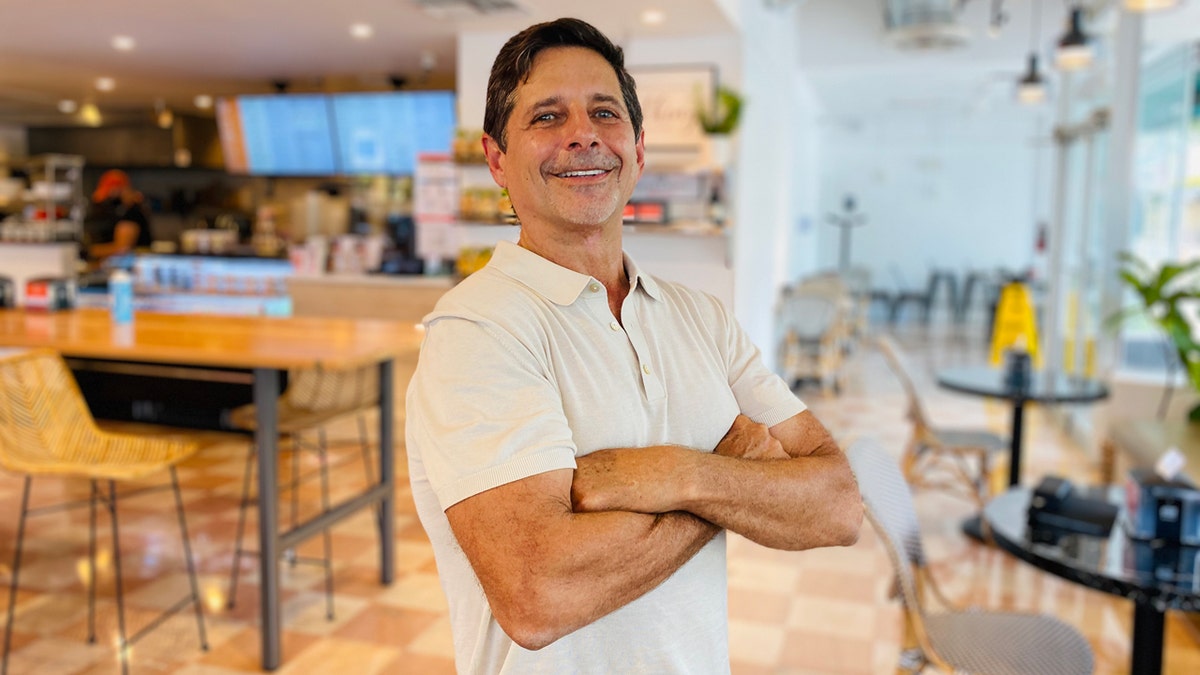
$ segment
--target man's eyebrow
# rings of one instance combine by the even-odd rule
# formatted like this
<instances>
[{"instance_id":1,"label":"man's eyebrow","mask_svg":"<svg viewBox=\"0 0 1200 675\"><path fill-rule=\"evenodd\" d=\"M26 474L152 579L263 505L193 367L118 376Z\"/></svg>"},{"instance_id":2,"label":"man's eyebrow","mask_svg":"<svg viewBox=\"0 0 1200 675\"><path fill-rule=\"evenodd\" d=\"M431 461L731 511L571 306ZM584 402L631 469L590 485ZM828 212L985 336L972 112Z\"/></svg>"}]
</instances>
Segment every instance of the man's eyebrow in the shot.
<instances>
[{"instance_id":1,"label":"man's eyebrow","mask_svg":"<svg viewBox=\"0 0 1200 675\"><path fill-rule=\"evenodd\" d=\"M611 95L605 94L595 94L592 98L592 102L600 102L607 103L618 106L623 106L624 102L623 100Z\"/></svg>"},{"instance_id":2,"label":"man's eyebrow","mask_svg":"<svg viewBox=\"0 0 1200 675\"><path fill-rule=\"evenodd\" d=\"M528 110L532 111L547 107L552 107L561 104L562 100L560 96L550 96L537 101L529 106Z\"/></svg>"}]
</instances>

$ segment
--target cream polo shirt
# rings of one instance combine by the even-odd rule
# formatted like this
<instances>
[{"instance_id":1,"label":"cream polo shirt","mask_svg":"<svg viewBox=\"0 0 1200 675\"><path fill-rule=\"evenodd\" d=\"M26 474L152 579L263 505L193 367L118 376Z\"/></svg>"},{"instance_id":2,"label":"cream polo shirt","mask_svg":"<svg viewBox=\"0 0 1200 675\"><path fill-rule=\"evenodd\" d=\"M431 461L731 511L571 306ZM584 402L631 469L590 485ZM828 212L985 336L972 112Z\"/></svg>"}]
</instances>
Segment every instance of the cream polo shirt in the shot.
<instances>
[{"instance_id":1,"label":"cream polo shirt","mask_svg":"<svg viewBox=\"0 0 1200 675\"><path fill-rule=\"evenodd\" d=\"M514 644L498 626L470 564L456 542L443 511L455 503L497 486L551 470L576 467L575 458L599 449L675 444L711 453L740 412L767 426L781 422L806 409L779 377L764 368L758 352L727 310L714 297L648 276L626 255L624 264L632 286L617 323L609 308L605 288L594 278L563 268L509 242L499 243L489 264L447 293L425 319L427 331L406 401L406 437L411 486L419 517L433 545L441 583L448 600L459 673L729 673L725 539L721 533L662 584L639 599L534 653Z\"/></svg>"}]
</instances>

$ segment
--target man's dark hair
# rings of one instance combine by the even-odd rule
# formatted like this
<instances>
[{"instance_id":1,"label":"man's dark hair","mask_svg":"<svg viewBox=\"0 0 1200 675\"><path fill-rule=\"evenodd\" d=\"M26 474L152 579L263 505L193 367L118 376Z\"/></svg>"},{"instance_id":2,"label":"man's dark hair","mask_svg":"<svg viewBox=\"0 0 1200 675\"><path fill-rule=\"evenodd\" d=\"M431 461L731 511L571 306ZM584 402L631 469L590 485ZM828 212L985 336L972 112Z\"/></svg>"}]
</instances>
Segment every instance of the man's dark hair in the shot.
<instances>
[{"instance_id":1,"label":"man's dark hair","mask_svg":"<svg viewBox=\"0 0 1200 675\"><path fill-rule=\"evenodd\" d=\"M489 78L483 130L497 142L502 151L507 152L506 126L515 105L516 91L519 85L527 80L537 54L543 50L556 47L582 47L598 53L612 66L619 82L625 105L628 110L636 139L641 136L643 116L634 80L625 68L623 50L614 44L595 27L581 20L572 18L561 18L554 21L533 25L509 39L496 57Z\"/></svg>"}]
</instances>

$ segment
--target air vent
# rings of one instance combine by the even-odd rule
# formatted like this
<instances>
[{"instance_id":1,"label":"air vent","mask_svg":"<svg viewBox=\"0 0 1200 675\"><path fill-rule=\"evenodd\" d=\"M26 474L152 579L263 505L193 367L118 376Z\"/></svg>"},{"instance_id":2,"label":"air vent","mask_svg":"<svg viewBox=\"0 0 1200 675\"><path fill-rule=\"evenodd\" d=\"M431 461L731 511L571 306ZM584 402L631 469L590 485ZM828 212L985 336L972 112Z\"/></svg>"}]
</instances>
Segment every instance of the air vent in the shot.
<instances>
[{"instance_id":1,"label":"air vent","mask_svg":"<svg viewBox=\"0 0 1200 675\"><path fill-rule=\"evenodd\" d=\"M512 15L525 14L525 9L513 0L417 0L417 4L428 14L439 19L472 19L484 16Z\"/></svg>"},{"instance_id":2,"label":"air vent","mask_svg":"<svg viewBox=\"0 0 1200 675\"><path fill-rule=\"evenodd\" d=\"M968 30L959 23L961 0L884 0L885 23L888 40L901 49L923 50L944 49L964 46L970 35Z\"/></svg>"}]
</instances>

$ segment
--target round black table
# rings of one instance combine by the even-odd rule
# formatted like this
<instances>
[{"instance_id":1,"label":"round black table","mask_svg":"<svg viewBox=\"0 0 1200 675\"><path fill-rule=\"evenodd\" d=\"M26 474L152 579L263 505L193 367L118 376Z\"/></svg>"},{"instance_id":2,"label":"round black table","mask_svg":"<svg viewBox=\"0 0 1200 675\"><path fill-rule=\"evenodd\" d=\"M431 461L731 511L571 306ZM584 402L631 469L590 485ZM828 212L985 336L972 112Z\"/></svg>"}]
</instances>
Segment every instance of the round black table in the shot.
<instances>
[{"instance_id":1,"label":"round black table","mask_svg":"<svg viewBox=\"0 0 1200 675\"><path fill-rule=\"evenodd\" d=\"M1005 372L1000 369L985 367L965 367L939 371L936 376L939 386L957 392L1010 401L1012 405L1009 482L1010 486L1019 484L1022 446L1024 407L1026 403L1090 403L1106 398L1109 392L1104 384L1092 379L1038 371L1032 372L1028 386L1017 389L1005 383Z\"/></svg>"},{"instance_id":2,"label":"round black table","mask_svg":"<svg viewBox=\"0 0 1200 675\"><path fill-rule=\"evenodd\" d=\"M1027 386L1016 388L1005 382L1006 374L1003 370L989 367L966 367L943 370L937 373L937 383L944 388L962 393L1011 401L1012 407L1012 420L1010 436L1009 486L1019 485L1023 436L1023 414L1026 403L1091 403L1107 397L1109 392L1103 383L1086 378L1039 371L1031 372ZM984 541L979 516L972 516L963 523L963 532L978 541Z\"/></svg>"},{"instance_id":3,"label":"round black table","mask_svg":"<svg viewBox=\"0 0 1200 675\"><path fill-rule=\"evenodd\" d=\"M1100 537L1046 530L1033 531L1026 522L1031 491L1027 488L1016 487L990 501L982 511L998 546L1009 553L1052 574L1085 586L1129 599L1134 603L1131 666L1130 672L1136 675L1156 675L1161 672L1165 613L1169 609L1200 612L1200 547L1178 546L1135 540L1126 535L1126 520L1123 508L1108 536ZM1123 506L1124 492L1121 488L1095 489L1091 495Z\"/></svg>"}]
</instances>

